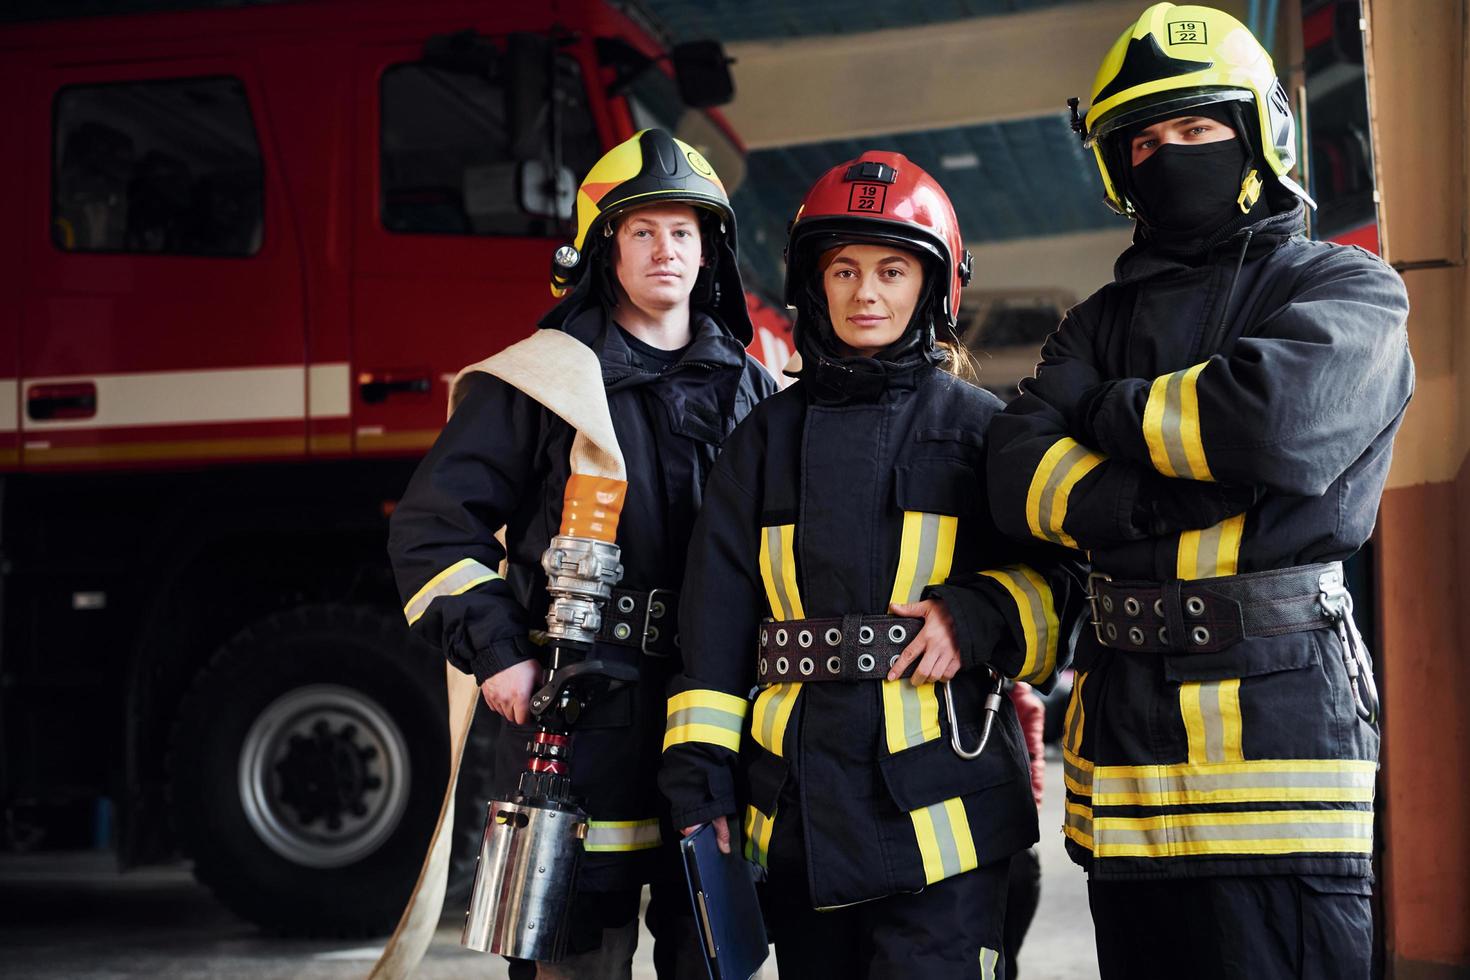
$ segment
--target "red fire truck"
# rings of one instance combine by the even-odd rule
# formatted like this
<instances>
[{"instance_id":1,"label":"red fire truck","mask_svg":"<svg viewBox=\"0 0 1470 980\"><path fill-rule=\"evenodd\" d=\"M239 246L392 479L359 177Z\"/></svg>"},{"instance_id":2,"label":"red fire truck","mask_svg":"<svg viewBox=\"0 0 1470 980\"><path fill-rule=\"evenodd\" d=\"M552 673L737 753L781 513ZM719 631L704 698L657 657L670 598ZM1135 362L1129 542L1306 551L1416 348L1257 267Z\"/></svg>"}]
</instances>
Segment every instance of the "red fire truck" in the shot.
<instances>
[{"instance_id":1,"label":"red fire truck","mask_svg":"<svg viewBox=\"0 0 1470 980\"><path fill-rule=\"evenodd\" d=\"M637 11L596 0L497 5L469 0L315 2L12 25L0 30L0 85L8 96L0 150L0 570L0 793L5 847L35 847L62 836L60 814L110 813L121 867L188 853L200 878L237 912L271 929L297 933L373 933L390 929L417 872L447 771L441 656L409 641L384 555L386 515L443 420L447 381L457 369L525 335L549 304L549 257L566 236L575 183L605 148L658 124L699 147L733 189L744 172L741 146L711 107L731 95L725 57L713 42L663 48ZM769 309L753 350L776 369L790 349Z\"/></svg>"}]
</instances>

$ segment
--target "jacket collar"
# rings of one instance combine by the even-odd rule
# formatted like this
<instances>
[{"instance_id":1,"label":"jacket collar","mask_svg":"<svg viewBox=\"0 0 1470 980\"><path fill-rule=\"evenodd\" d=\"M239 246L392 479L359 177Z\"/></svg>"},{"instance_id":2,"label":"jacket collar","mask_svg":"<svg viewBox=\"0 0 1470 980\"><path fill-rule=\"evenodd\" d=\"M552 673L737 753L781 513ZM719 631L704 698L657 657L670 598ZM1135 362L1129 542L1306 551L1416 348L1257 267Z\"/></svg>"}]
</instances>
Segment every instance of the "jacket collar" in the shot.
<instances>
[{"instance_id":1,"label":"jacket collar","mask_svg":"<svg viewBox=\"0 0 1470 980\"><path fill-rule=\"evenodd\" d=\"M619 331L614 328L614 319L601 304L588 304L560 324L562 330L591 347L598 355L602 368L604 384L609 391L649 382L676 372L697 368L715 370L744 368L744 347L716 320L704 312L694 312L691 324L693 338L679 361L661 374L644 370Z\"/></svg>"},{"instance_id":2,"label":"jacket collar","mask_svg":"<svg viewBox=\"0 0 1470 980\"><path fill-rule=\"evenodd\" d=\"M1115 264L1115 282L1122 284L1137 281L1172 272L1200 268L1226 257L1233 263L1246 236L1250 236L1245 258L1252 259L1273 251L1282 244L1301 233L1304 228L1304 207L1299 201L1294 207L1265 217L1235 229L1230 233L1211 239L1202 240L1192 247L1181 251L1161 248L1149 239L1136 233L1134 244L1121 254Z\"/></svg>"}]
</instances>

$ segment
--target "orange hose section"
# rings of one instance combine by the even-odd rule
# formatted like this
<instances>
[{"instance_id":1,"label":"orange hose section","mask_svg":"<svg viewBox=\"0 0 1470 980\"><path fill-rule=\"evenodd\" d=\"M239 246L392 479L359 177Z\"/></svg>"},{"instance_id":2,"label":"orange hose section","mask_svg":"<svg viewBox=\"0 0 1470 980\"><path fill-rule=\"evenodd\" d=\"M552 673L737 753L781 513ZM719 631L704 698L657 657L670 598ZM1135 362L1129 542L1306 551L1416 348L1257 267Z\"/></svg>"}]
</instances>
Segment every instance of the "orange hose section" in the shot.
<instances>
[{"instance_id":1,"label":"orange hose section","mask_svg":"<svg viewBox=\"0 0 1470 980\"><path fill-rule=\"evenodd\" d=\"M617 527L627 489L627 481L573 473L566 484L561 529L562 535L592 538L610 543L615 542Z\"/></svg>"}]
</instances>

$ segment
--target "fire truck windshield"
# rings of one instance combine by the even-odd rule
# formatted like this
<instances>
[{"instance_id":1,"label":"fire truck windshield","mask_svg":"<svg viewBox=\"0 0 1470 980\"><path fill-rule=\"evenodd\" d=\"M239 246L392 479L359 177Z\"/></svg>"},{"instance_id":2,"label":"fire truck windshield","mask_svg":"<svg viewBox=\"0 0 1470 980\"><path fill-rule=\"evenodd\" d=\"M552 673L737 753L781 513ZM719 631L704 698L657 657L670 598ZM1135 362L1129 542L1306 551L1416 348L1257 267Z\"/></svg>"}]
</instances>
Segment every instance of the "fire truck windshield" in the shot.
<instances>
[{"instance_id":1,"label":"fire truck windshield","mask_svg":"<svg viewBox=\"0 0 1470 980\"><path fill-rule=\"evenodd\" d=\"M733 195L742 182L745 174L744 153L719 124L706 113L686 106L680 97L677 86L672 78L656 67L651 67L640 73L628 88L628 100L634 124L637 129L658 127L665 129L700 151L715 169L729 194Z\"/></svg>"}]
</instances>

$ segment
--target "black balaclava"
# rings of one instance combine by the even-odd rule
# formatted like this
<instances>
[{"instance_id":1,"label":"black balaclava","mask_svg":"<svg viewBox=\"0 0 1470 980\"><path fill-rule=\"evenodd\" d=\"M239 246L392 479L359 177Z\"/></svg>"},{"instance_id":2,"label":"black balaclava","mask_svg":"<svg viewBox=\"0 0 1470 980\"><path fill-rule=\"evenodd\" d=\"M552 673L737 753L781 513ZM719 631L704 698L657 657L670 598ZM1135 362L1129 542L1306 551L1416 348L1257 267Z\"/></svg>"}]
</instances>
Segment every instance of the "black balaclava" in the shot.
<instances>
[{"instance_id":1,"label":"black balaclava","mask_svg":"<svg viewBox=\"0 0 1470 980\"><path fill-rule=\"evenodd\" d=\"M1148 120L1119 131L1117 152L1124 165L1125 191L1148 238L1166 247L1188 250L1226 237L1262 216L1268 210L1263 193L1246 213L1241 211L1238 202L1243 179L1257 165L1253 142L1239 101L1198 106L1169 116L1193 115L1212 119L1231 127L1237 133L1234 139L1202 144L1164 144L1136 167L1131 165L1131 142L1138 132L1159 120Z\"/></svg>"}]
</instances>

